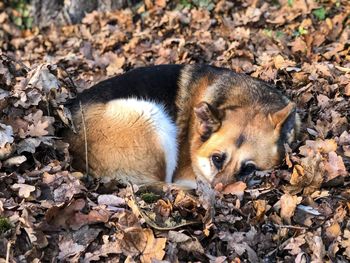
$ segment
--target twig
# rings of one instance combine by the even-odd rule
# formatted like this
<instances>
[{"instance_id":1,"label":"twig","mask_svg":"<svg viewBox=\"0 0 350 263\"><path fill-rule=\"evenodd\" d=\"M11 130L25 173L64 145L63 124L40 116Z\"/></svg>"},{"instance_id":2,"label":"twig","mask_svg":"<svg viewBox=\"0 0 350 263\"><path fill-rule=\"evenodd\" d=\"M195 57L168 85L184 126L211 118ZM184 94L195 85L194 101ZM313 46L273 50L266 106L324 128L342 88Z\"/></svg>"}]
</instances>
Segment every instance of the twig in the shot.
<instances>
[{"instance_id":1,"label":"twig","mask_svg":"<svg viewBox=\"0 0 350 263\"><path fill-rule=\"evenodd\" d=\"M10 56L3 53L0 54L1 55L15 63L21 65L27 73L28 72L31 70L31 69L25 65L22 61L18 60L15 59Z\"/></svg>"},{"instance_id":2,"label":"twig","mask_svg":"<svg viewBox=\"0 0 350 263\"><path fill-rule=\"evenodd\" d=\"M10 252L12 243L12 241L8 241L7 246L6 258L5 263L9 263L10 256Z\"/></svg>"},{"instance_id":3,"label":"twig","mask_svg":"<svg viewBox=\"0 0 350 263\"><path fill-rule=\"evenodd\" d=\"M265 258L267 258L274 254L275 253L279 250L283 249L290 241L292 239L290 238L288 239L274 249L267 254L266 254Z\"/></svg>"},{"instance_id":4,"label":"twig","mask_svg":"<svg viewBox=\"0 0 350 263\"><path fill-rule=\"evenodd\" d=\"M84 114L81 102L80 100L79 103L81 112L83 128L84 136L85 153L86 172L87 176L89 171L88 158L88 151L87 146L88 148L87 141L86 128Z\"/></svg>"},{"instance_id":5,"label":"twig","mask_svg":"<svg viewBox=\"0 0 350 263\"><path fill-rule=\"evenodd\" d=\"M347 73L349 73L350 72L350 68L343 67L335 65L337 66L334 67L341 71Z\"/></svg>"},{"instance_id":6,"label":"twig","mask_svg":"<svg viewBox=\"0 0 350 263\"><path fill-rule=\"evenodd\" d=\"M295 229L300 230L306 230L309 228L305 227L298 226L288 225L275 225L276 227L281 228Z\"/></svg>"}]
</instances>

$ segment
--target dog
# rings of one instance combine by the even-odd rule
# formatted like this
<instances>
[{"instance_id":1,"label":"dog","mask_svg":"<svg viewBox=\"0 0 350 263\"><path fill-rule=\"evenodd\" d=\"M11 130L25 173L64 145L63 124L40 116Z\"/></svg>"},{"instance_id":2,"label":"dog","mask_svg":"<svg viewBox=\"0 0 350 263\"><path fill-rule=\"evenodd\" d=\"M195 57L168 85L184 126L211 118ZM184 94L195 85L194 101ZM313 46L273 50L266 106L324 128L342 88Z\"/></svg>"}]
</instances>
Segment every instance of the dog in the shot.
<instances>
[{"instance_id":1,"label":"dog","mask_svg":"<svg viewBox=\"0 0 350 263\"><path fill-rule=\"evenodd\" d=\"M297 136L300 124L295 105L275 87L261 80L223 68L206 65L160 65L138 68L101 82L79 94L69 107L77 128L77 134L67 131L64 136L69 143L73 158L73 166L82 169L88 163L89 173L106 181L113 179L141 184L159 181L172 182L193 188L196 186L196 177L206 181L213 186L219 183L226 185L258 170L268 170L280 164L284 156L284 144L292 142Z\"/></svg>"}]
</instances>

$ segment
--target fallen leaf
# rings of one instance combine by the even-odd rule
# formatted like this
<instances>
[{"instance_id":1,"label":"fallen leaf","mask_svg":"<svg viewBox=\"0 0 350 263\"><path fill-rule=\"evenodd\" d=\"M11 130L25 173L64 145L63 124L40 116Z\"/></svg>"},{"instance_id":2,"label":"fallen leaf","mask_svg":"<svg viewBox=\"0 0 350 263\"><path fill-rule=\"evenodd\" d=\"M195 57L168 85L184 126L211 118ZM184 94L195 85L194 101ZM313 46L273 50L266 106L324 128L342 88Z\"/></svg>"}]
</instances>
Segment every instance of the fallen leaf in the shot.
<instances>
[{"instance_id":1,"label":"fallen leaf","mask_svg":"<svg viewBox=\"0 0 350 263\"><path fill-rule=\"evenodd\" d=\"M122 250L125 255L132 256L140 255L140 259L142 263L150 263L154 260L162 260L165 254L164 250L166 242L166 238L155 238L153 233L151 229L147 229L137 228L131 227L131 228L124 230L123 236L121 238L120 242Z\"/></svg>"},{"instance_id":2,"label":"fallen leaf","mask_svg":"<svg viewBox=\"0 0 350 263\"><path fill-rule=\"evenodd\" d=\"M9 143L10 144L14 142L13 134L13 130L12 127L4 124L0 123L0 148L6 147L4 146Z\"/></svg>"},{"instance_id":3,"label":"fallen leaf","mask_svg":"<svg viewBox=\"0 0 350 263\"><path fill-rule=\"evenodd\" d=\"M43 111L39 110L34 113L32 113L25 117L24 119L32 123L28 126L27 135L34 137L40 137L45 135L52 134L52 126L50 126L54 123L54 119L53 117L43 116Z\"/></svg>"},{"instance_id":4,"label":"fallen leaf","mask_svg":"<svg viewBox=\"0 0 350 263\"><path fill-rule=\"evenodd\" d=\"M328 160L325 164L325 169L327 172L326 182L327 181L331 180L339 176L347 176L348 174L345 167L342 157L337 155L335 152L329 152L328 155Z\"/></svg>"},{"instance_id":5,"label":"fallen leaf","mask_svg":"<svg viewBox=\"0 0 350 263\"><path fill-rule=\"evenodd\" d=\"M200 243L197 238L192 238L189 236L183 233L174 231L169 231L168 236L169 242L171 242L176 243L178 247L185 251L189 253L197 253L204 254L205 252L204 248L203 247Z\"/></svg>"},{"instance_id":6,"label":"fallen leaf","mask_svg":"<svg viewBox=\"0 0 350 263\"><path fill-rule=\"evenodd\" d=\"M170 215L173 209L172 205L169 200L165 201L161 199L159 199L156 204L155 203L154 210L155 212L157 217L159 217L163 219L167 219Z\"/></svg>"},{"instance_id":7,"label":"fallen leaf","mask_svg":"<svg viewBox=\"0 0 350 263\"><path fill-rule=\"evenodd\" d=\"M304 42L302 38L299 37L297 38L290 44L292 47L292 52L295 53L299 52L304 53L307 51L307 46L305 42Z\"/></svg>"},{"instance_id":8,"label":"fallen leaf","mask_svg":"<svg viewBox=\"0 0 350 263\"><path fill-rule=\"evenodd\" d=\"M123 72L122 67L125 62L125 58L123 57L116 57L118 58L114 58L114 59L109 65L106 70L107 70L107 75L110 76L118 74Z\"/></svg>"},{"instance_id":9,"label":"fallen leaf","mask_svg":"<svg viewBox=\"0 0 350 263\"><path fill-rule=\"evenodd\" d=\"M51 72L52 65L48 64L41 64L30 72L28 74L29 81L27 86L29 87L27 88L35 88L44 91L47 95L51 90L52 89L58 89L60 85L55 75L54 76Z\"/></svg>"},{"instance_id":10,"label":"fallen leaf","mask_svg":"<svg viewBox=\"0 0 350 263\"><path fill-rule=\"evenodd\" d=\"M330 103L329 104L330 99L326 96L322 94L319 94L317 97L318 102L318 106L322 107L320 108L324 108L328 107Z\"/></svg>"},{"instance_id":11,"label":"fallen leaf","mask_svg":"<svg viewBox=\"0 0 350 263\"><path fill-rule=\"evenodd\" d=\"M343 238L341 242L340 241L341 246L345 249L344 255L349 259L350 259L350 231L347 229L345 229L343 234Z\"/></svg>"},{"instance_id":12,"label":"fallen leaf","mask_svg":"<svg viewBox=\"0 0 350 263\"><path fill-rule=\"evenodd\" d=\"M83 226L88 225L99 223L107 223L109 219L110 215L110 214L107 210L100 208L99 209L95 208L96 209L92 210L87 214L81 213L83 212L77 211L69 216L71 218L67 218L66 222L69 227L74 230L78 230L79 229Z\"/></svg>"},{"instance_id":13,"label":"fallen leaf","mask_svg":"<svg viewBox=\"0 0 350 263\"><path fill-rule=\"evenodd\" d=\"M21 156L15 156L8 159L3 162L3 166L6 167L10 167L17 166L25 162L28 159L23 155L19 155Z\"/></svg>"},{"instance_id":14,"label":"fallen leaf","mask_svg":"<svg viewBox=\"0 0 350 263\"><path fill-rule=\"evenodd\" d=\"M302 197L298 197L295 195L293 196L289 194L285 194L281 196L280 200L281 210L280 214L282 219L286 221L289 225L291 222L291 218L294 214L296 208L298 204L302 201Z\"/></svg>"},{"instance_id":15,"label":"fallen leaf","mask_svg":"<svg viewBox=\"0 0 350 263\"><path fill-rule=\"evenodd\" d=\"M292 255L297 255L302 252L301 246L305 244L306 243L305 239L305 235L300 235L296 237L292 237L288 243L284 248L286 250L291 250L288 252Z\"/></svg>"},{"instance_id":16,"label":"fallen leaf","mask_svg":"<svg viewBox=\"0 0 350 263\"><path fill-rule=\"evenodd\" d=\"M333 223L333 224L326 228L326 229L325 233L330 240L334 240L335 239L341 234L341 230L340 225L336 222Z\"/></svg>"},{"instance_id":17,"label":"fallen leaf","mask_svg":"<svg viewBox=\"0 0 350 263\"><path fill-rule=\"evenodd\" d=\"M14 144L12 144L6 143L5 146L0 148L0 161L3 160L4 160L10 157L14 152L16 148Z\"/></svg>"},{"instance_id":18,"label":"fallen leaf","mask_svg":"<svg viewBox=\"0 0 350 263\"><path fill-rule=\"evenodd\" d=\"M23 152L35 153L36 152L36 148L41 144L41 139L39 138L27 138L23 140L22 140L18 143L17 150L18 153L21 154Z\"/></svg>"},{"instance_id":19,"label":"fallen leaf","mask_svg":"<svg viewBox=\"0 0 350 263\"><path fill-rule=\"evenodd\" d=\"M16 191L18 190L18 195L23 198L29 198L31 193L35 191L37 189L34 186L26 184L13 184L11 188Z\"/></svg>"},{"instance_id":20,"label":"fallen leaf","mask_svg":"<svg viewBox=\"0 0 350 263\"><path fill-rule=\"evenodd\" d=\"M244 195L244 191L247 187L247 185L243 182L239 181L232 184L227 185L224 189L223 192L225 194L230 194L235 195L241 200L242 200Z\"/></svg>"},{"instance_id":21,"label":"fallen leaf","mask_svg":"<svg viewBox=\"0 0 350 263\"><path fill-rule=\"evenodd\" d=\"M99 195L97 199L97 201L99 205L106 205L118 207L118 206L125 205L125 201L124 199L119 197L115 195L107 194L103 195Z\"/></svg>"},{"instance_id":22,"label":"fallen leaf","mask_svg":"<svg viewBox=\"0 0 350 263\"><path fill-rule=\"evenodd\" d=\"M304 156L308 156L313 153L310 151L324 153L328 153L336 151L337 148L337 144L335 140L333 139L328 139L324 140L318 139L316 141L308 140L306 140L305 145L300 147L299 149L301 154Z\"/></svg>"},{"instance_id":23,"label":"fallen leaf","mask_svg":"<svg viewBox=\"0 0 350 263\"><path fill-rule=\"evenodd\" d=\"M63 261L67 260L70 257L76 255L80 255L80 253L84 251L85 247L82 245L80 245L72 240L63 240L59 242L59 249L60 251L57 258Z\"/></svg>"},{"instance_id":24,"label":"fallen leaf","mask_svg":"<svg viewBox=\"0 0 350 263\"><path fill-rule=\"evenodd\" d=\"M103 243L101 247L93 252L94 253L88 252L86 253L84 259L83 263L84 262L88 263L92 261L98 261L102 258L100 257L106 257L111 254L118 254L122 253L122 251L120 247L120 243L119 240L115 241L110 241L108 240L109 236L108 235L104 235L102 239L104 243Z\"/></svg>"}]
</instances>

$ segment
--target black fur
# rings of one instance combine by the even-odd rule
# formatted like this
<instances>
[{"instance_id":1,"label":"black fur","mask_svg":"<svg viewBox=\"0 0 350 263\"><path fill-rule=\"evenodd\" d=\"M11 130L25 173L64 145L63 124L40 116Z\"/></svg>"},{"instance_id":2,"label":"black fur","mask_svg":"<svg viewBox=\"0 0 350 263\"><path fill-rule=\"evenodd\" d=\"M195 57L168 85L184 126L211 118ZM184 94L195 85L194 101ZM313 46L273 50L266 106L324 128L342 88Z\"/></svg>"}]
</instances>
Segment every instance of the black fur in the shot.
<instances>
[{"instance_id":1,"label":"black fur","mask_svg":"<svg viewBox=\"0 0 350 263\"><path fill-rule=\"evenodd\" d=\"M175 119L176 115L175 105L174 105L177 89L177 80L178 82L180 72L183 67L182 65L160 65L156 66L144 67L134 69L124 74L116 76L101 82L93 86L89 89L79 94L73 102L71 108L73 112L79 109L79 104L80 100L83 105L93 103L105 103L111 100L121 98L128 98L133 97L143 99L148 99L153 101L160 102L164 105L171 116Z\"/></svg>"}]
</instances>

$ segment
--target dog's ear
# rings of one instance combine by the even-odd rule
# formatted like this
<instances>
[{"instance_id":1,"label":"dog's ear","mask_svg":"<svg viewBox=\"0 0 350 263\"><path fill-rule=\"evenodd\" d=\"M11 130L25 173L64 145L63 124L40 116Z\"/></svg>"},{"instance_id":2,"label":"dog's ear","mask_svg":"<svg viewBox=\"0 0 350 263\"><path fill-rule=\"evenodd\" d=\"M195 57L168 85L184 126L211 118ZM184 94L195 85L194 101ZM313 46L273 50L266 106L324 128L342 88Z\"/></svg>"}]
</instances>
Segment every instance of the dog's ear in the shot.
<instances>
[{"instance_id":1,"label":"dog's ear","mask_svg":"<svg viewBox=\"0 0 350 263\"><path fill-rule=\"evenodd\" d=\"M280 131L285 122L290 115L291 113L295 112L295 104L291 102L289 102L285 107L278 111L274 113L269 113L268 117L273 126L274 126L275 130Z\"/></svg>"},{"instance_id":2,"label":"dog's ear","mask_svg":"<svg viewBox=\"0 0 350 263\"><path fill-rule=\"evenodd\" d=\"M289 102L285 107L278 111L272 114L269 114L269 118L273 125L274 125L276 133L278 133L280 138L279 138L282 143L286 143L290 144L293 141L298 138L300 130L300 119L298 113L297 113L295 104L291 102Z\"/></svg>"},{"instance_id":3,"label":"dog's ear","mask_svg":"<svg viewBox=\"0 0 350 263\"><path fill-rule=\"evenodd\" d=\"M211 135L211 134L219 129L221 125L221 122L219 118L219 114L217 110L212 107L211 105L206 102L202 102L200 103L194 107L194 111L196 118L196 120L197 130L201 137L201 141L206 141Z\"/></svg>"}]
</instances>

